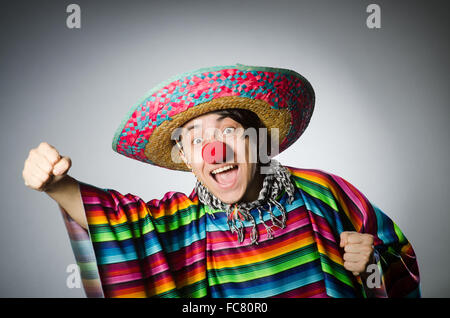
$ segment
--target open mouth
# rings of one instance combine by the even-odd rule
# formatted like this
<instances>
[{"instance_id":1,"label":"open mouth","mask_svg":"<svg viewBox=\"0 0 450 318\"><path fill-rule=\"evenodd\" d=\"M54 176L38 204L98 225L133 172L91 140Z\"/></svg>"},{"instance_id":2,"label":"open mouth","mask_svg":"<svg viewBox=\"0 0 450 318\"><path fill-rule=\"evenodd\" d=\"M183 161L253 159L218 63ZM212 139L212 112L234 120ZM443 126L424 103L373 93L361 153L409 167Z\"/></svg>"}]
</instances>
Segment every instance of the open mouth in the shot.
<instances>
[{"instance_id":1,"label":"open mouth","mask_svg":"<svg viewBox=\"0 0 450 318\"><path fill-rule=\"evenodd\" d=\"M212 170L211 173L210 173L213 179L220 185L224 187L227 187L232 185L236 182L238 173L238 165L235 165L231 164Z\"/></svg>"}]
</instances>

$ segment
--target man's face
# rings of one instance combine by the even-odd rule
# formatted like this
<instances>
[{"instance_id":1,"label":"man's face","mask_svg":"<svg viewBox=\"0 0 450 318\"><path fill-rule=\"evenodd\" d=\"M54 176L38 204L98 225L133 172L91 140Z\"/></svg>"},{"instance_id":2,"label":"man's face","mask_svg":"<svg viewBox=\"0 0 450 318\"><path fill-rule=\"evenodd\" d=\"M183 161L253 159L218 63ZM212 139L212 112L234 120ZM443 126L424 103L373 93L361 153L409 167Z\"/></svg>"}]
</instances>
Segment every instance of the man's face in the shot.
<instances>
[{"instance_id":1,"label":"man's face","mask_svg":"<svg viewBox=\"0 0 450 318\"><path fill-rule=\"evenodd\" d=\"M217 197L223 202L229 204L237 202L243 198L255 176L257 164L255 158L249 147L252 138L245 137L242 125L231 118L212 113L200 116L184 124L182 128L181 143L183 149L185 162L191 167L193 172L200 181ZM217 141L223 142L227 148L227 157L225 162L212 162L202 155L202 151L204 147L208 148L211 144Z\"/></svg>"}]
</instances>

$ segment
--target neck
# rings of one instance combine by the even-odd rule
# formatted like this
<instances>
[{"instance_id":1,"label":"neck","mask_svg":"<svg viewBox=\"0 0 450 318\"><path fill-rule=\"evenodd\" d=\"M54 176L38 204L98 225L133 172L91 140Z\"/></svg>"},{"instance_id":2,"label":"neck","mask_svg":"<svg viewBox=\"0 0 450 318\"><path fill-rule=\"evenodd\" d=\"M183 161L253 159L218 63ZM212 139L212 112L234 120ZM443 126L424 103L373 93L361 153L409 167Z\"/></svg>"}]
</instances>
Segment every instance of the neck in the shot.
<instances>
[{"instance_id":1,"label":"neck","mask_svg":"<svg viewBox=\"0 0 450 318\"><path fill-rule=\"evenodd\" d=\"M259 165L256 169L255 174L252 180L248 186L246 191L244 195L240 201L243 202L252 202L258 199L260 192L262 189L265 176L260 173L260 169Z\"/></svg>"}]
</instances>

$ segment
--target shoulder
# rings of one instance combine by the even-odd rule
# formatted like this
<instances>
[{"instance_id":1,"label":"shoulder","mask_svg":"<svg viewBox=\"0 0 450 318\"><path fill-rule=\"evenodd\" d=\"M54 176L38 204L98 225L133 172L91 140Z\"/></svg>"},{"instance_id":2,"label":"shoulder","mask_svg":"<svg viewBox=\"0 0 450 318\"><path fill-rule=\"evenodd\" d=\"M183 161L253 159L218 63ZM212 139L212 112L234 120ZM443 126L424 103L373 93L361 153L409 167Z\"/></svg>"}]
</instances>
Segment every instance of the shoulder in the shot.
<instances>
[{"instance_id":1,"label":"shoulder","mask_svg":"<svg viewBox=\"0 0 450 318\"><path fill-rule=\"evenodd\" d=\"M344 179L337 175L324 170L318 169L297 168L295 167L285 166L291 174L292 178L296 184L302 184L307 184L306 183L319 185L321 186L328 187L334 185L335 183L339 183Z\"/></svg>"},{"instance_id":2,"label":"shoulder","mask_svg":"<svg viewBox=\"0 0 450 318\"><path fill-rule=\"evenodd\" d=\"M343 196L354 195L362 196L359 190L341 176L321 169L311 169L290 167L286 166L290 173L295 186L313 196L329 202L332 198L339 199Z\"/></svg>"},{"instance_id":3,"label":"shoulder","mask_svg":"<svg viewBox=\"0 0 450 318\"><path fill-rule=\"evenodd\" d=\"M165 193L163 197L160 199L153 199L147 202L147 204L156 207L163 205L175 205L173 204L180 205L189 205L198 204L198 199L195 193L193 193L189 196L181 192L171 191Z\"/></svg>"},{"instance_id":4,"label":"shoulder","mask_svg":"<svg viewBox=\"0 0 450 318\"><path fill-rule=\"evenodd\" d=\"M188 196L184 193L172 191L165 193L161 199L153 199L146 201L139 196L131 193L124 194L114 189L97 187L80 181L80 190L84 203L99 204L104 206L117 208L120 207L127 207L134 208L138 206L145 208L145 206L154 213L164 215L172 214L179 210L188 209L191 207L196 207L198 204L198 199L194 191Z\"/></svg>"},{"instance_id":5,"label":"shoulder","mask_svg":"<svg viewBox=\"0 0 450 318\"><path fill-rule=\"evenodd\" d=\"M286 167L290 172L292 176L292 179L296 187L312 196L325 202L330 205L335 206L335 202L339 202L341 205L351 202L360 207L364 206L368 204L368 200L362 192L351 183L342 177L330 172L318 169L307 169L290 167Z\"/></svg>"},{"instance_id":6,"label":"shoulder","mask_svg":"<svg viewBox=\"0 0 450 318\"><path fill-rule=\"evenodd\" d=\"M152 210L152 214L157 218L161 216L167 216L172 215L179 211L197 210L199 202L197 195L193 191L189 196L185 194L180 192L170 191L165 194L161 199L154 199L147 202L147 206Z\"/></svg>"}]
</instances>

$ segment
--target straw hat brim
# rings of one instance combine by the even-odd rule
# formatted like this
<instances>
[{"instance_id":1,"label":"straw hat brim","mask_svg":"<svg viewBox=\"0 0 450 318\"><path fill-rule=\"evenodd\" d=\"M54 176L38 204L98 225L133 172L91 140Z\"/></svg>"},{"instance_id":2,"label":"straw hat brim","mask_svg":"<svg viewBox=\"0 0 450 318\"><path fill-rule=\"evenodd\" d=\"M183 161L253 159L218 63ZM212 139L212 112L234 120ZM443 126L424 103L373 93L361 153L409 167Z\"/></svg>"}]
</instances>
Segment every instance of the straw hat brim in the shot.
<instances>
[{"instance_id":1,"label":"straw hat brim","mask_svg":"<svg viewBox=\"0 0 450 318\"><path fill-rule=\"evenodd\" d=\"M274 127L279 129L279 152L284 151L300 137L308 125L314 108L315 96L313 88L305 78L296 72L286 69L237 64L233 65L203 68L177 75L151 89L141 100L130 109L115 132L112 145L113 150L130 158L169 169L187 171L187 168L181 160L171 138L174 130L194 118L213 111L231 108L247 109L254 112L268 129L268 134Z\"/></svg>"}]
</instances>

